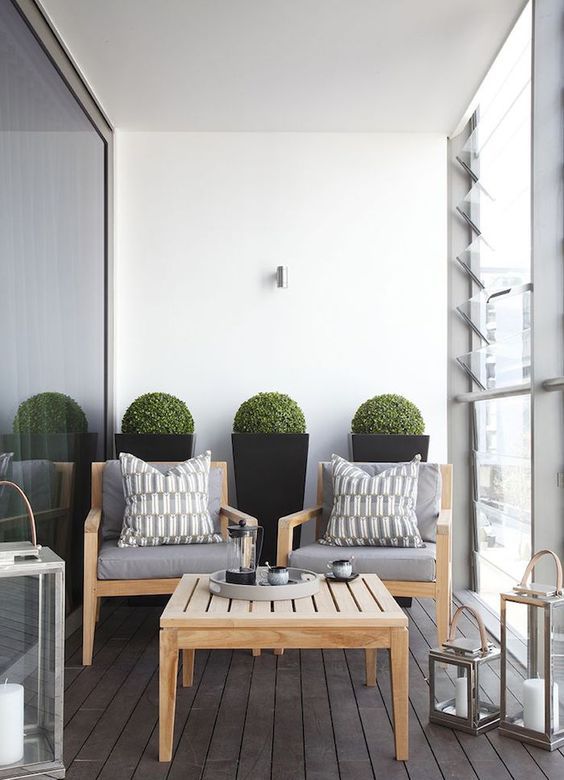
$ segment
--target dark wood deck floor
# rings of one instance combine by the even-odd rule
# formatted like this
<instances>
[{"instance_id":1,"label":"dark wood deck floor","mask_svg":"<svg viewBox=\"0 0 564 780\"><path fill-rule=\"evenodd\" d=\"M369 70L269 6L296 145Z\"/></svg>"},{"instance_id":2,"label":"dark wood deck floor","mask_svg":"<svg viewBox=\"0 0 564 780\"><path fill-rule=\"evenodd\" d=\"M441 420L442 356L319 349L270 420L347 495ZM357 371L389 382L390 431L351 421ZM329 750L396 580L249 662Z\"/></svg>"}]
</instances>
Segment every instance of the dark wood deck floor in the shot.
<instances>
[{"instance_id":1,"label":"dark wood deck floor","mask_svg":"<svg viewBox=\"0 0 564 780\"><path fill-rule=\"evenodd\" d=\"M288 651L279 658L266 650L258 659L243 651L198 651L194 687L178 691L174 758L170 765L158 763L158 623L161 607L131 605L115 600L105 605L97 632L93 667L80 666L80 633L67 640L65 758L68 780L129 780L198 780L301 780L389 780L449 778L517 779L564 778L564 753L549 753L499 736L496 730L477 738L428 723L428 649L435 644L434 603L427 600L414 601L407 613L410 620L410 759L406 764L394 761L388 657L382 650L378 655L378 688L365 688L362 651ZM473 629L465 619L461 623L463 633ZM515 666L513 684L518 685L520 670Z\"/></svg>"}]
</instances>

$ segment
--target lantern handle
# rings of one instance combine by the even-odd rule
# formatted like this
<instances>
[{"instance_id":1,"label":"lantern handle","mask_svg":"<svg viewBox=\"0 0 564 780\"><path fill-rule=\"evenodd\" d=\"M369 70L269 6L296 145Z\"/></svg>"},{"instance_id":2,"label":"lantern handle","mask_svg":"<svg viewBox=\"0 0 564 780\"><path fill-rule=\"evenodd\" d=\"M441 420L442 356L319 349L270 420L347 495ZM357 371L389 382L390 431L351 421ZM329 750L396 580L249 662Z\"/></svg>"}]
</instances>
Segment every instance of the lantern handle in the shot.
<instances>
[{"instance_id":1,"label":"lantern handle","mask_svg":"<svg viewBox=\"0 0 564 780\"><path fill-rule=\"evenodd\" d=\"M489 645L485 627L482 619L479 613L475 609L468 605L461 605L454 613L451 623L448 638L448 642L453 642L455 638L457 623L463 611L470 613L475 619L479 630L482 653L487 654L489 649Z\"/></svg>"},{"instance_id":2,"label":"lantern handle","mask_svg":"<svg viewBox=\"0 0 564 780\"><path fill-rule=\"evenodd\" d=\"M0 480L0 487L6 486L14 488L20 495L24 503L29 522L31 535L31 539L33 546L37 547L36 526L34 514L28 498L19 485L11 481L5 480Z\"/></svg>"},{"instance_id":3,"label":"lantern handle","mask_svg":"<svg viewBox=\"0 0 564 780\"><path fill-rule=\"evenodd\" d=\"M526 568L521 581L518 587L525 587L534 568L542 557L546 555L550 555L554 561L556 569L556 591L558 595L562 595L563 587L563 573L561 561L555 552L549 549L545 549L539 551L533 555Z\"/></svg>"}]
</instances>

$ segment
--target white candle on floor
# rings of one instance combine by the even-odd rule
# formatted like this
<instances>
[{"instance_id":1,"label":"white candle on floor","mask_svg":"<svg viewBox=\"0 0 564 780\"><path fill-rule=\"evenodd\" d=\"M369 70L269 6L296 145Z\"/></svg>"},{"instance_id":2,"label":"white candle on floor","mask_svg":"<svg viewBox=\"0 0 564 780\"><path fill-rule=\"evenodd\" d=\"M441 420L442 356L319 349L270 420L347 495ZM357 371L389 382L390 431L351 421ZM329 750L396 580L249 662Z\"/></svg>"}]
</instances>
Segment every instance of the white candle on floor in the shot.
<instances>
[{"instance_id":1,"label":"white candle on floor","mask_svg":"<svg viewBox=\"0 0 564 780\"><path fill-rule=\"evenodd\" d=\"M467 677L461 677L456 679L455 684L455 712L456 716L466 718L468 717L468 705L467 682Z\"/></svg>"},{"instance_id":2,"label":"white candle on floor","mask_svg":"<svg viewBox=\"0 0 564 780\"><path fill-rule=\"evenodd\" d=\"M524 726L529 729L540 732L544 732L545 728L545 680L541 678L533 678L524 680L523 685L523 718ZM559 692L558 685L554 682L552 691L553 701L553 721L554 731L558 731L560 727L559 720Z\"/></svg>"},{"instance_id":3,"label":"white candle on floor","mask_svg":"<svg viewBox=\"0 0 564 780\"><path fill-rule=\"evenodd\" d=\"M22 685L8 683L7 680L4 684L0 684L0 765L7 765L22 761L24 750L24 689Z\"/></svg>"}]
</instances>

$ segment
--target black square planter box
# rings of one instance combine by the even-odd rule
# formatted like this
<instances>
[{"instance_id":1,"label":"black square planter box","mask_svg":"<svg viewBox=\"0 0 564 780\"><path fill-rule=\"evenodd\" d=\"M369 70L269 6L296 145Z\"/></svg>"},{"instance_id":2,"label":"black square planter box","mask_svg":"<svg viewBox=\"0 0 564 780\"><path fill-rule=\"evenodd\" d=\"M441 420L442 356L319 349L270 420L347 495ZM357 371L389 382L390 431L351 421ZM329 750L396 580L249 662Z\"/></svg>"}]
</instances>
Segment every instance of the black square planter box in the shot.
<instances>
[{"instance_id":1,"label":"black square planter box","mask_svg":"<svg viewBox=\"0 0 564 780\"><path fill-rule=\"evenodd\" d=\"M278 518L303 509L309 439L309 434L257 434L233 433L232 440L235 478L238 508L257 518L259 523L264 529L264 539L261 561L275 564L277 539ZM295 533L295 543L299 545L299 529Z\"/></svg>"},{"instance_id":2,"label":"black square planter box","mask_svg":"<svg viewBox=\"0 0 564 780\"><path fill-rule=\"evenodd\" d=\"M378 463L399 462L409 462L419 453L422 461L427 461L430 435L397 435L375 434L352 434L350 435L351 447L351 457L354 462Z\"/></svg>"},{"instance_id":3,"label":"black square planter box","mask_svg":"<svg viewBox=\"0 0 564 780\"><path fill-rule=\"evenodd\" d=\"M182 462L192 457L195 440L195 434L128 434L120 433L115 435L116 458L121 453L129 453L145 461L158 462Z\"/></svg>"}]
</instances>

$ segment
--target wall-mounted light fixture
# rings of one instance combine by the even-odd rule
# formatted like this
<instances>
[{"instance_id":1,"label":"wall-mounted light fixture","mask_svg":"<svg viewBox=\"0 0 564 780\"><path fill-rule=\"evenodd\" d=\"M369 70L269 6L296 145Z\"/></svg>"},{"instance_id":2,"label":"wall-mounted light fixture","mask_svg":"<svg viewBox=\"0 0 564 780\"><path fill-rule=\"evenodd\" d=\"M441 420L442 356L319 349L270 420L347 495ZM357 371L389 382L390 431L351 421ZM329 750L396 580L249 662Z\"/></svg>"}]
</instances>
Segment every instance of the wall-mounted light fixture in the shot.
<instances>
[{"instance_id":1,"label":"wall-mounted light fixture","mask_svg":"<svg viewBox=\"0 0 564 780\"><path fill-rule=\"evenodd\" d=\"M278 266L276 273L276 280L278 288L288 288L288 266Z\"/></svg>"}]
</instances>

